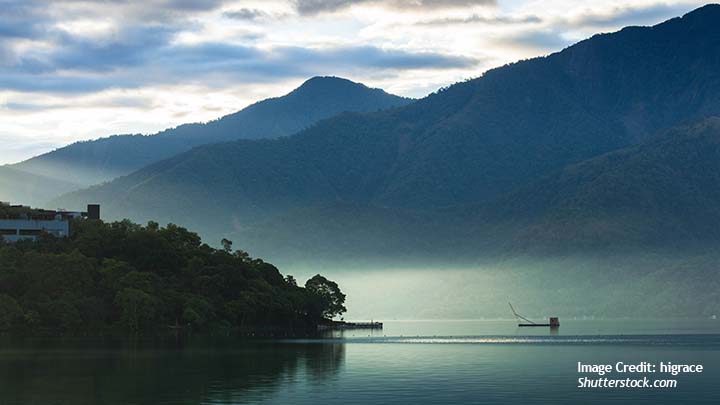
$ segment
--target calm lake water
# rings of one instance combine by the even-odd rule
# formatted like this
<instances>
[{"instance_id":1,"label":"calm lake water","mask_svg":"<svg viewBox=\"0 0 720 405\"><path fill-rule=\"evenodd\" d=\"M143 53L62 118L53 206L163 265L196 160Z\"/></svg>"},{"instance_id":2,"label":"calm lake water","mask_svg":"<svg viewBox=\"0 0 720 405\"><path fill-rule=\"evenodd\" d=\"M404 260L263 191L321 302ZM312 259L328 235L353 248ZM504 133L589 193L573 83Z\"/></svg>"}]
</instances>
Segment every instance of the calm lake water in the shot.
<instances>
[{"instance_id":1,"label":"calm lake water","mask_svg":"<svg viewBox=\"0 0 720 405\"><path fill-rule=\"evenodd\" d=\"M180 343L134 342L103 342L94 340L38 341L0 341L0 404L252 404L256 403L319 404L330 403L359 404L542 403L720 403L720 321L582 321L563 320L560 330L553 334L547 328L517 328L512 321L387 321L383 331L348 331L326 339L252 342L192 340ZM643 361L703 364L704 373L672 375L656 373L649 378L675 378L679 383L674 389L578 389L577 361L594 364L637 363ZM632 376L641 379L646 373Z\"/></svg>"}]
</instances>

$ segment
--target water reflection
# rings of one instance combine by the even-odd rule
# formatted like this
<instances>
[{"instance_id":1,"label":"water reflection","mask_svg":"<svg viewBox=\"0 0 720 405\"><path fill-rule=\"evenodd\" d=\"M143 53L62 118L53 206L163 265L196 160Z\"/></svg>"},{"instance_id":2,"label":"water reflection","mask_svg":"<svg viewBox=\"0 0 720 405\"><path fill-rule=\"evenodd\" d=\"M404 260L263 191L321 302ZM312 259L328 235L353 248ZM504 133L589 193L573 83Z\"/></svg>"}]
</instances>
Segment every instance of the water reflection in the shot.
<instances>
[{"instance_id":1,"label":"water reflection","mask_svg":"<svg viewBox=\"0 0 720 405\"><path fill-rule=\"evenodd\" d=\"M0 350L0 404L84 404L107 403L139 404L186 403L254 403L270 394L280 386L286 387L294 381L330 381L343 365L345 349L343 344L294 345L266 342L235 342L231 343L185 342L179 345L145 342L102 342L98 341L44 342L5 342Z\"/></svg>"},{"instance_id":2,"label":"water reflection","mask_svg":"<svg viewBox=\"0 0 720 405\"><path fill-rule=\"evenodd\" d=\"M716 383L720 375L720 324L687 320L673 322L666 320L577 321L568 319L555 336L546 328L520 328L512 321L420 321L386 322L383 331L346 330L334 332L334 337L272 341L241 341L193 340L169 344L153 342L113 342L90 340L17 342L0 340L0 404L233 404L256 403L310 405L330 403L357 404L446 404L450 403L529 404L585 403L600 404L621 400L627 403L720 403L720 387ZM681 364L703 364L707 370L700 374L676 376L680 384L675 390L579 390L576 386L578 361L588 364L638 363L642 361Z\"/></svg>"}]
</instances>

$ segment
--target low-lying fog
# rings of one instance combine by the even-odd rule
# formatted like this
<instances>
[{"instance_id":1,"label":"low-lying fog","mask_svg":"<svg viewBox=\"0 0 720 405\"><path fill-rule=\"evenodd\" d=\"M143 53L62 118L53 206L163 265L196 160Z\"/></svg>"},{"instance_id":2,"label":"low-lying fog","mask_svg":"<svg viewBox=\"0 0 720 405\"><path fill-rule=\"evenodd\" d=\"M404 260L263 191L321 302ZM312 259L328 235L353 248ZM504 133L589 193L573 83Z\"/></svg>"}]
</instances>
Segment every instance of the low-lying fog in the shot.
<instances>
[{"instance_id":1,"label":"low-lying fog","mask_svg":"<svg viewBox=\"0 0 720 405\"><path fill-rule=\"evenodd\" d=\"M525 316L542 319L550 315L568 318L692 317L697 318L720 315L720 285L715 256L697 256L686 258L647 255L640 257L537 259L516 259L474 266L451 267L435 266L367 266L338 267L326 266L318 271L304 266L281 266L282 273L295 275L300 283L319 272L338 283L347 296L345 320L436 319L481 319L512 318L507 302L512 302L518 311Z\"/></svg>"}]
</instances>

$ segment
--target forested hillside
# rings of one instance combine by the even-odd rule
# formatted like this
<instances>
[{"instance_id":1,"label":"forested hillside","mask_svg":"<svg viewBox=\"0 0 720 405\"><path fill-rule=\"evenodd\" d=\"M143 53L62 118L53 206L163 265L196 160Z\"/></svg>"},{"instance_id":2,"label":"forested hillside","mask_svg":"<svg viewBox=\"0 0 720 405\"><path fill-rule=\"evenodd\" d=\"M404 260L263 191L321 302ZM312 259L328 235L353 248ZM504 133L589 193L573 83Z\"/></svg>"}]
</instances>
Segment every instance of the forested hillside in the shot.
<instances>
[{"instance_id":1,"label":"forested hillside","mask_svg":"<svg viewBox=\"0 0 720 405\"><path fill-rule=\"evenodd\" d=\"M318 324L344 312L344 296L335 283L317 275L300 288L292 276L284 276L272 265L238 250L233 251L231 241L222 240L223 249L215 249L203 244L197 234L171 224L163 228L152 222L142 226L127 221L110 223L94 220L76 220L72 225L72 237L59 239L45 234L36 241L26 240L11 244L0 243L0 332L49 335L119 335L137 334L152 335L174 330L186 332L255 335L287 335L313 333Z\"/></svg>"},{"instance_id":2,"label":"forested hillside","mask_svg":"<svg viewBox=\"0 0 720 405\"><path fill-rule=\"evenodd\" d=\"M583 214L561 216L555 224L553 216L530 219L547 234L536 239L542 241L554 233L569 235L590 231L585 243L601 245L619 236L618 243L657 240L655 232L666 232L662 238L673 238L676 228L658 228L658 217L645 209L653 196L640 191L647 185L663 182L663 171L632 163L618 170L613 164L581 163L615 151L637 146L650 156L692 161L691 152L682 141L667 143L662 156L652 147L670 128L720 114L720 9L719 5L710 5L652 27L630 27L615 33L598 35L549 56L523 61L486 72L482 77L454 85L407 106L374 113L346 113L321 122L293 136L274 140L240 141L199 147L101 186L66 195L53 204L73 206L88 201L101 201L111 217L174 221L192 226L207 234L232 234L275 255L294 245L307 246L310 239L318 242L309 248L335 255L361 246L370 250L400 243L403 252L423 253L426 246L436 247L450 236L469 246L465 249L481 256L490 245L509 246L527 238L517 232L536 232L516 222L534 212L535 200L545 195L566 212L583 212L582 200L543 185L546 177L589 164L610 180L613 172L624 174L624 187L605 198L609 206L633 203L635 230L617 233L623 218L604 219L592 226L615 221L616 225L594 228L578 220ZM713 235L691 227L702 220L677 217L679 210L664 210L669 222L684 223L685 230L701 239ZM502 211L487 206L528 207L508 224ZM584 190L600 195L616 181L588 184ZM664 193L684 193L680 175ZM353 211L367 217L365 223L352 225ZM540 192L522 193L535 185ZM688 206L687 216L699 212ZM615 159L612 154L600 159Z\"/></svg>"}]
</instances>

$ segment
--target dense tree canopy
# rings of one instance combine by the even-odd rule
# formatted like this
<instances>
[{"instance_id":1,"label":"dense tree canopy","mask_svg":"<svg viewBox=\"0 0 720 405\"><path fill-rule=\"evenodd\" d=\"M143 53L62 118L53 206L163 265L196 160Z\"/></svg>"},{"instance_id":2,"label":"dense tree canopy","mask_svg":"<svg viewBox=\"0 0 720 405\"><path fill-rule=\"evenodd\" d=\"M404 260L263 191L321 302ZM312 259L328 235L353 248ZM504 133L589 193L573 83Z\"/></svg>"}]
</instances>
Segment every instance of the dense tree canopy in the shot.
<instances>
[{"instance_id":1,"label":"dense tree canopy","mask_svg":"<svg viewBox=\"0 0 720 405\"><path fill-rule=\"evenodd\" d=\"M281 331L288 333L312 328L325 317L331 317L344 313L344 297L335 284L323 278L325 284L332 287L333 299L328 299L324 289L299 287L293 276L283 277L275 266L258 259L253 259L244 251L230 251L231 242L225 243L225 249L219 250L202 243L197 234L172 224L162 227L153 221L144 227L127 221L109 223L93 220L78 220L72 223L72 237L58 238L43 234L37 241L26 240L11 244L0 243L0 330L6 330L48 334L152 333L171 328L190 329L194 331L238 330L246 334L267 334ZM338 308L338 297L343 297Z\"/></svg>"},{"instance_id":2,"label":"dense tree canopy","mask_svg":"<svg viewBox=\"0 0 720 405\"><path fill-rule=\"evenodd\" d=\"M305 287L312 298L310 302L310 316L315 319L331 319L347 311L344 305L346 296L341 291L337 284L318 274L307 281Z\"/></svg>"}]
</instances>

